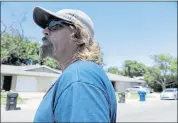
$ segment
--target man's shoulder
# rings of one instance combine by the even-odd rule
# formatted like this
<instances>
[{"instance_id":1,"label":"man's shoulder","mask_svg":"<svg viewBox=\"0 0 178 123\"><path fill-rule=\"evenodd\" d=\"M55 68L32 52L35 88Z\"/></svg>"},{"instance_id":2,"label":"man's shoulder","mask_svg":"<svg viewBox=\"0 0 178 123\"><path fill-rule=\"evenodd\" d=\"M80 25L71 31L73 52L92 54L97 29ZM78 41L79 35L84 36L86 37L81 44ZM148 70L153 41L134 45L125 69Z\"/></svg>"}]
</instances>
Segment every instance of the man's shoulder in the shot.
<instances>
[{"instance_id":1,"label":"man's shoulder","mask_svg":"<svg viewBox=\"0 0 178 123\"><path fill-rule=\"evenodd\" d=\"M70 82L70 83L75 82L92 82L101 80L101 78L104 79L107 77L104 71L101 66L100 66L97 64L93 62L87 61L78 61L74 63L67 67L65 71L62 74L60 78L62 78L59 80L63 81L67 81L67 83Z\"/></svg>"},{"instance_id":2,"label":"man's shoulder","mask_svg":"<svg viewBox=\"0 0 178 123\"><path fill-rule=\"evenodd\" d=\"M68 66L66 70L65 69L64 74L74 74L77 70L77 74L79 74L81 72L97 71L103 71L102 67L95 63L90 61L78 61Z\"/></svg>"}]
</instances>

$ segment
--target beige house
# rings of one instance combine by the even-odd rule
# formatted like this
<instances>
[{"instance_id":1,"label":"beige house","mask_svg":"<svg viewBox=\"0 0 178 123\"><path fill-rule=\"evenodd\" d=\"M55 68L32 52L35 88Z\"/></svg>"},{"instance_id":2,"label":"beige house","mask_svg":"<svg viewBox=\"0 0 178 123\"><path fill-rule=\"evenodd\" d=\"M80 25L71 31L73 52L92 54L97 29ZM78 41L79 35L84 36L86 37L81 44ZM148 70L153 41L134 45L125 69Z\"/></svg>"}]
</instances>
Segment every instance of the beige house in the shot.
<instances>
[{"instance_id":1,"label":"beige house","mask_svg":"<svg viewBox=\"0 0 178 123\"><path fill-rule=\"evenodd\" d=\"M62 72L58 70L50 68L51 67L45 66L36 65L22 66L2 65L1 66L1 87L2 89L7 91L12 90L18 92L45 92L58 78L60 76ZM108 76L111 81L115 91L119 91L121 92L125 91L125 89L130 87L142 84L146 84L146 82L145 81L127 77L119 75L111 74L112 73L107 73Z\"/></svg>"},{"instance_id":2,"label":"beige house","mask_svg":"<svg viewBox=\"0 0 178 123\"><path fill-rule=\"evenodd\" d=\"M128 88L132 87L133 86L144 85L144 86L148 84L143 80L139 80L139 79L132 78L125 76L117 75L109 73L107 73L108 76L113 85L114 88L116 92L123 92Z\"/></svg>"},{"instance_id":3,"label":"beige house","mask_svg":"<svg viewBox=\"0 0 178 123\"><path fill-rule=\"evenodd\" d=\"M47 90L53 82L55 82L61 73L61 71L56 70L46 66L33 65L27 66L17 66L5 65L1 65L1 88L8 91L9 90L11 90L21 92L42 92Z\"/></svg>"}]
</instances>

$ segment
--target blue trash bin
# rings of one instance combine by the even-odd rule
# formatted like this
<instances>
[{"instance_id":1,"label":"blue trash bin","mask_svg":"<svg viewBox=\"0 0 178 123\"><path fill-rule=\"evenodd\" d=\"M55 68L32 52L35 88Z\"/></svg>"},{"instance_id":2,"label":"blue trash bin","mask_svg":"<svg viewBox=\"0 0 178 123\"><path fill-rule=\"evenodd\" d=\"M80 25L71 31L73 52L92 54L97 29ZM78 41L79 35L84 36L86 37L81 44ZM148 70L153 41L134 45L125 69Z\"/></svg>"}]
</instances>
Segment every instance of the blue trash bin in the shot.
<instances>
[{"instance_id":1,"label":"blue trash bin","mask_svg":"<svg viewBox=\"0 0 178 123\"><path fill-rule=\"evenodd\" d=\"M139 101L146 101L146 92L142 91L140 91L138 92L140 99Z\"/></svg>"}]
</instances>

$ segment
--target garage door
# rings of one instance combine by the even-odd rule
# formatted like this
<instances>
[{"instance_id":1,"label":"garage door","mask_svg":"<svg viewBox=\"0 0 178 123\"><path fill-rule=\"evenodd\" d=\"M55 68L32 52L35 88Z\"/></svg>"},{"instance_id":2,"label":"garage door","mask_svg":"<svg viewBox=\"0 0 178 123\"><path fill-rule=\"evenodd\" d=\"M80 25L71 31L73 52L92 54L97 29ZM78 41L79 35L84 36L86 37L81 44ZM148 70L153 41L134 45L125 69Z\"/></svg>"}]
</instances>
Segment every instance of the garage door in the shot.
<instances>
[{"instance_id":1,"label":"garage door","mask_svg":"<svg viewBox=\"0 0 178 123\"><path fill-rule=\"evenodd\" d=\"M23 92L35 92L36 90L37 81L36 77L22 76L17 76L17 78L16 91Z\"/></svg>"}]
</instances>

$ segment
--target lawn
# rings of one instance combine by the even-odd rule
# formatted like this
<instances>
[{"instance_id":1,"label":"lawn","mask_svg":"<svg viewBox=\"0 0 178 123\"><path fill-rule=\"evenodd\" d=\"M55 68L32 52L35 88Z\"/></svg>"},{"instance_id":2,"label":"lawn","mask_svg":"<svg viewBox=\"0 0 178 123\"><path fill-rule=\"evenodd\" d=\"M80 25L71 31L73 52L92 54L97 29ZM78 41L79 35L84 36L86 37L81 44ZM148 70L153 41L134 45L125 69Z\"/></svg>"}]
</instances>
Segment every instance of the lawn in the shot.
<instances>
[{"instance_id":1,"label":"lawn","mask_svg":"<svg viewBox=\"0 0 178 123\"><path fill-rule=\"evenodd\" d=\"M7 92L1 92L1 105L6 105L7 96ZM17 104L24 104L24 103L23 99L19 96L18 95Z\"/></svg>"}]
</instances>

